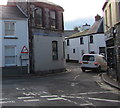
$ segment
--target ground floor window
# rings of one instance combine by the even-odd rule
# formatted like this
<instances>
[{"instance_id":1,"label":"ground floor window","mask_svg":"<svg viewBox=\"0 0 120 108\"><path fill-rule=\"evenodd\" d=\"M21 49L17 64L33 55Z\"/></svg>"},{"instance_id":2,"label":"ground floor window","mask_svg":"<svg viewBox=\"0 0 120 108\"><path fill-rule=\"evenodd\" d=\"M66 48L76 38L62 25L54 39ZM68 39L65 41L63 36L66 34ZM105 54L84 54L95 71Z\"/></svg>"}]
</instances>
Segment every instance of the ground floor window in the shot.
<instances>
[{"instance_id":1,"label":"ground floor window","mask_svg":"<svg viewBox=\"0 0 120 108\"><path fill-rule=\"evenodd\" d=\"M5 46L5 66L9 66L16 65L16 50L15 52L16 46Z\"/></svg>"},{"instance_id":2,"label":"ground floor window","mask_svg":"<svg viewBox=\"0 0 120 108\"><path fill-rule=\"evenodd\" d=\"M53 60L58 60L58 42L56 41L52 41L52 56Z\"/></svg>"}]
</instances>

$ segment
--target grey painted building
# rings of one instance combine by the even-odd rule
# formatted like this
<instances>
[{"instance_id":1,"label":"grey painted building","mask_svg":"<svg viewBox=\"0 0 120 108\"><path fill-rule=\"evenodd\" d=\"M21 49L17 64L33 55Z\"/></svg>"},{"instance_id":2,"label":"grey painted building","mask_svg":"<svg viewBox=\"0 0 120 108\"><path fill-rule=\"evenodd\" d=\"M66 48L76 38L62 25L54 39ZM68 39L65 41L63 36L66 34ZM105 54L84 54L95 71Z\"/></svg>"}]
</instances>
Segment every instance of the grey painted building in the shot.
<instances>
[{"instance_id":1,"label":"grey painted building","mask_svg":"<svg viewBox=\"0 0 120 108\"><path fill-rule=\"evenodd\" d=\"M44 74L54 72L64 71L65 69L64 44L64 38L62 35L64 29L63 18L63 8L58 5L55 4L46 0L36 0L33 2L23 2L23 0L18 2L13 0L13 2L8 2L8 5L17 5L24 14L29 17L29 36L30 62L30 73L35 73Z\"/></svg>"}]
</instances>

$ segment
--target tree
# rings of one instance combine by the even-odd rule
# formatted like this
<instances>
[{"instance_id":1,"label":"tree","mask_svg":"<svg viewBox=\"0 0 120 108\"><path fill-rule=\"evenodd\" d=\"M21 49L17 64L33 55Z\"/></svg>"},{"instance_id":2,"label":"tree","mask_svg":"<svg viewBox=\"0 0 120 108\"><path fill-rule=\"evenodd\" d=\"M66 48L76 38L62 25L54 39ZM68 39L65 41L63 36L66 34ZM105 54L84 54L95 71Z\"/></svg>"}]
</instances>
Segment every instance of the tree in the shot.
<instances>
[{"instance_id":1,"label":"tree","mask_svg":"<svg viewBox=\"0 0 120 108\"><path fill-rule=\"evenodd\" d=\"M78 25L77 27L76 25L74 28L74 31L78 31L79 29Z\"/></svg>"}]
</instances>

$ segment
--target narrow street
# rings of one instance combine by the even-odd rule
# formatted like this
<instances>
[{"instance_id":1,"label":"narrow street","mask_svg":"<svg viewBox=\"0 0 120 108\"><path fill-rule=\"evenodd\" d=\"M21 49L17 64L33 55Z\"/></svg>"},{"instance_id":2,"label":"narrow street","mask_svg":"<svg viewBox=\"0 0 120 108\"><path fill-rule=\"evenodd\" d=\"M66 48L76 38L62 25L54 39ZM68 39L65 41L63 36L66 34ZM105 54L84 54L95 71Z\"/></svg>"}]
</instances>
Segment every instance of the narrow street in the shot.
<instances>
[{"instance_id":1,"label":"narrow street","mask_svg":"<svg viewBox=\"0 0 120 108\"><path fill-rule=\"evenodd\" d=\"M96 108L96 106L116 106L116 108L120 108L120 91L107 85L101 80L100 73L90 71L85 73L81 71L80 66L79 64L73 63L67 63L67 69L68 71L66 72L55 74L44 76L31 76L33 77L7 78L3 79L2 90L3 97L0 100L0 104L3 104L4 108L8 108L4 106L8 106L56 106L82 106L86 108L87 108L91 107Z\"/></svg>"}]
</instances>

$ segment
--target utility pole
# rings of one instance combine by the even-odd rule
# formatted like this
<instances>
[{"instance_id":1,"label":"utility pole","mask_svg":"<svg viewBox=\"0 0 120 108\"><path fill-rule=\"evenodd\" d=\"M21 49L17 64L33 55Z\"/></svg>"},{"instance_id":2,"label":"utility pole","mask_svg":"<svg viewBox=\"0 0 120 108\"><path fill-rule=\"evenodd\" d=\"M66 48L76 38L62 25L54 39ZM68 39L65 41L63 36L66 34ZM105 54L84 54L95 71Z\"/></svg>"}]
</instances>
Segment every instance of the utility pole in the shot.
<instances>
[{"instance_id":1,"label":"utility pole","mask_svg":"<svg viewBox=\"0 0 120 108\"><path fill-rule=\"evenodd\" d=\"M32 18L30 6L31 2L30 4L29 0L27 0L27 10L28 18L28 22L29 36L29 62L30 66L29 64L30 74L34 73L34 61L33 48L33 40L32 27Z\"/></svg>"}]
</instances>

